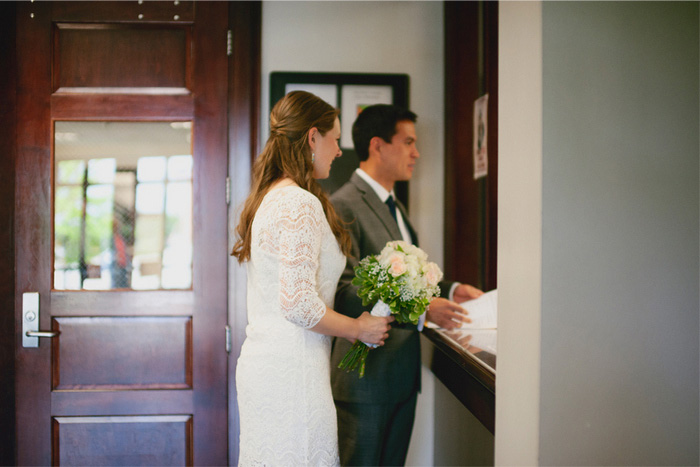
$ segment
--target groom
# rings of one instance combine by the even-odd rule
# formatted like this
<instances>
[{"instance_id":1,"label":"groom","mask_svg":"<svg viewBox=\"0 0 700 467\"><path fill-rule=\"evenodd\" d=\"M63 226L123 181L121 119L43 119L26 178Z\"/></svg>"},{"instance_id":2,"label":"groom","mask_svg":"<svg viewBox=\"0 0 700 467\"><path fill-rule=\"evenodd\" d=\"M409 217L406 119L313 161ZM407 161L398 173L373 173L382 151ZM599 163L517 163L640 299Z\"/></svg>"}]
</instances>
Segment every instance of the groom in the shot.
<instances>
[{"instance_id":1,"label":"groom","mask_svg":"<svg viewBox=\"0 0 700 467\"><path fill-rule=\"evenodd\" d=\"M410 180L420 154L416 148L415 117L413 112L389 105L375 105L364 109L353 125L352 134L360 165L348 182L330 197L338 215L346 222L352 241L352 254L340 279L335 298L335 310L355 318L366 310L357 296L357 288L351 284L355 267L362 258L380 252L389 240L403 240L418 245L417 235L410 223L404 206L393 197L394 182ZM364 378L336 367L352 345L347 340L335 339L332 351L332 388L338 416L339 446L342 466L404 465L413 424L417 394L420 389L420 345L419 332L422 322L418 326L394 324L383 347L370 351L367 357ZM452 282L441 282L442 297L433 299L426 314L429 320L444 328L454 328L465 318L465 311L457 303L479 296L483 292L469 285Z\"/></svg>"}]
</instances>

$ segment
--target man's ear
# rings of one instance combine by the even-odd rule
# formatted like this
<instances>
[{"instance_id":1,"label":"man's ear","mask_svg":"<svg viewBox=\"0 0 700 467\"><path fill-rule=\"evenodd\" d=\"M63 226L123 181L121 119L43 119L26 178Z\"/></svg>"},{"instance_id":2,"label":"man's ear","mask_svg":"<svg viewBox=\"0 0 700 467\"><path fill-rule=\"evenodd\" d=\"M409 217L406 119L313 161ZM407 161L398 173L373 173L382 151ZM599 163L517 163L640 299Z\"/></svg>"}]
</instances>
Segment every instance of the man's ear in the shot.
<instances>
[{"instance_id":1,"label":"man's ear","mask_svg":"<svg viewBox=\"0 0 700 467\"><path fill-rule=\"evenodd\" d=\"M369 151L370 155L373 152L379 153L383 142L384 142L382 138L378 136L375 136L370 139L369 146Z\"/></svg>"},{"instance_id":2,"label":"man's ear","mask_svg":"<svg viewBox=\"0 0 700 467\"><path fill-rule=\"evenodd\" d=\"M315 147L316 143L315 139L318 137L319 133L318 129L315 127L313 127L309 130L308 135L308 141L307 141L313 153L314 150L315 152Z\"/></svg>"}]
</instances>

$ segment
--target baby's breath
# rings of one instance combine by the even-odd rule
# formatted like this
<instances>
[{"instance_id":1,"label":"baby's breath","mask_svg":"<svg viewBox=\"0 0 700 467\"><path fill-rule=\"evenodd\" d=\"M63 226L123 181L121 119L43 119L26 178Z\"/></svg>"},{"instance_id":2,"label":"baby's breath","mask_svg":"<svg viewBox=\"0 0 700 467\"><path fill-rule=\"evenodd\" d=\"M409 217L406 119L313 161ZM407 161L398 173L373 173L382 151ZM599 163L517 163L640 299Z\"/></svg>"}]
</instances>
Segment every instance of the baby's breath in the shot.
<instances>
[{"instance_id":1,"label":"baby's breath","mask_svg":"<svg viewBox=\"0 0 700 467\"><path fill-rule=\"evenodd\" d=\"M434 263L430 263L426 253L419 248L402 241L389 241L379 255L371 255L361 260L355 268L355 276L351 282L358 287L358 294L364 306L373 305L380 300L388 306L398 323L408 323L417 324L420 317L425 311L433 297L439 295L440 291L437 281L442 277L442 273ZM364 375L364 366L369 346L357 340L338 366L349 371L359 369L360 378ZM426 275L426 271L430 271L430 275Z\"/></svg>"}]
</instances>

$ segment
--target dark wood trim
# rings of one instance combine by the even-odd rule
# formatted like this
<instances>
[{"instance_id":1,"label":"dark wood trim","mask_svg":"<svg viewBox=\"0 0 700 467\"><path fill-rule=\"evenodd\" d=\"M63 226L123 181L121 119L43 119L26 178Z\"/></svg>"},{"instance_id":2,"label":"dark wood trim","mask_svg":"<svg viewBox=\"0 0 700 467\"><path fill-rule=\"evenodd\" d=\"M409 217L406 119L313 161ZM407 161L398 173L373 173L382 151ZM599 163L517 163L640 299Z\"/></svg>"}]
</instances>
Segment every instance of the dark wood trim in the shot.
<instances>
[{"instance_id":1,"label":"dark wood trim","mask_svg":"<svg viewBox=\"0 0 700 467\"><path fill-rule=\"evenodd\" d=\"M204 415L209 422L206 427L194 423L194 465L226 465L228 453L226 449L213 449L227 445L227 432L228 414L222 408L227 406L227 386L211 380L209 375L227 375L227 356L225 352L225 330L227 315L228 281L227 263L221 260L228 244L228 229L226 200L227 142L226 108L228 71L226 50L227 22L227 4L222 2L199 2L195 5L194 48L193 52L195 59L194 80L195 110L193 151L195 163L193 171L195 183L207 183L207 190L195 186L193 205L194 244L193 285L196 306L200 308L193 330L195 360L202 362L209 358L207 367L217 369L213 371L194 371L194 417ZM208 244L198 241L198 237L207 239Z\"/></svg>"},{"instance_id":2,"label":"dark wood trim","mask_svg":"<svg viewBox=\"0 0 700 467\"><path fill-rule=\"evenodd\" d=\"M429 363L430 369L435 375L466 408L493 434L495 433L495 375L489 371L472 356L448 340L442 337L440 333L430 328L424 328L423 335L429 342L427 351L431 356Z\"/></svg>"},{"instance_id":3,"label":"dark wood trim","mask_svg":"<svg viewBox=\"0 0 700 467\"><path fill-rule=\"evenodd\" d=\"M472 284L484 290L491 290L497 288L497 200L498 178L498 2L457 2L445 1L444 5L445 31L445 216L444 247L445 275L450 279ZM432 329L425 329L424 334L431 343L431 370L492 434L495 424L495 376L468 354ZM488 175L477 180L473 179L473 116L474 100L488 93Z\"/></svg>"},{"instance_id":4,"label":"dark wood trim","mask_svg":"<svg viewBox=\"0 0 700 467\"><path fill-rule=\"evenodd\" d=\"M83 95L67 94L55 94L51 97L52 115L55 120L69 120L73 119L88 120L120 120L127 119L131 121L143 120L147 121L158 120L190 120L194 118L194 99L192 95L172 95L150 96L147 101L141 95L133 94L87 94ZM139 119L133 117L135 110L139 112Z\"/></svg>"},{"instance_id":5,"label":"dark wood trim","mask_svg":"<svg viewBox=\"0 0 700 467\"><path fill-rule=\"evenodd\" d=\"M4 72L0 74L0 197L3 201L0 205L0 375L4 375L0 380L0 433L3 433L3 440L0 444L0 465L16 465L15 449L15 400L14 381L15 375L14 346L15 342L14 325L15 261L14 244L15 165L16 155L16 69L16 2L1 2L0 10L0 63L3 63Z\"/></svg>"},{"instance_id":6,"label":"dark wood trim","mask_svg":"<svg viewBox=\"0 0 700 467\"><path fill-rule=\"evenodd\" d=\"M445 210L444 255L446 277L475 285L485 290L496 289L497 194L498 130L498 2L456 2L448 1L444 3L445 13ZM475 99L489 93L488 112L488 177L473 180L473 107Z\"/></svg>"},{"instance_id":7,"label":"dark wood trim","mask_svg":"<svg viewBox=\"0 0 700 467\"><path fill-rule=\"evenodd\" d=\"M488 148L489 152L486 209L486 225L485 266L485 287L487 291L497 288L497 241L498 219L498 110L499 103L498 88L498 2L484 2L484 20L485 30L484 34L485 66L485 84L489 97L489 110L488 121L489 135Z\"/></svg>"},{"instance_id":8,"label":"dark wood trim","mask_svg":"<svg viewBox=\"0 0 700 467\"><path fill-rule=\"evenodd\" d=\"M445 337L438 331L432 328L426 327L422 333L432 341L434 346L438 348L455 361L455 364L470 375L482 385L486 387L491 392L495 392L495 373L491 370L486 368L484 364L478 361L476 356L468 352L450 339Z\"/></svg>"},{"instance_id":9,"label":"dark wood trim","mask_svg":"<svg viewBox=\"0 0 700 467\"><path fill-rule=\"evenodd\" d=\"M130 316L142 314L153 316L188 316L195 305L195 299L193 291L158 291L51 291L52 311L52 316L95 316L95 305L99 304L100 316Z\"/></svg>"},{"instance_id":10,"label":"dark wood trim","mask_svg":"<svg viewBox=\"0 0 700 467\"><path fill-rule=\"evenodd\" d=\"M476 206L479 198L479 186L473 179L473 160L472 156L473 134L473 102L478 97L478 2L444 2L445 17L445 206L444 256L446 277L481 287L480 271L479 234L478 213L473 208L465 211L465 206Z\"/></svg>"},{"instance_id":11,"label":"dark wood trim","mask_svg":"<svg viewBox=\"0 0 700 467\"><path fill-rule=\"evenodd\" d=\"M168 391L148 392L144 395L131 393L115 397L115 393L108 391L95 391L84 395L74 391L55 391L52 395L52 405L55 416L70 415L104 415L94 413L90 408L97 405L107 407L110 413L114 416L140 414L144 415L157 414L162 414L164 410L174 405L179 406L182 414L189 414L193 413L191 390L170 390Z\"/></svg>"},{"instance_id":12,"label":"dark wood trim","mask_svg":"<svg viewBox=\"0 0 700 467\"><path fill-rule=\"evenodd\" d=\"M68 21L94 23L107 22L142 24L153 22L163 23L170 22L174 25L193 22L195 14L195 1L180 0L176 2L145 2L101 1L101 16L96 16L94 10L86 1L63 1L55 3L52 13L55 21ZM140 19L139 15L144 15ZM174 19L176 14L178 18Z\"/></svg>"},{"instance_id":13,"label":"dark wood trim","mask_svg":"<svg viewBox=\"0 0 700 467\"><path fill-rule=\"evenodd\" d=\"M258 135L260 118L261 48L262 11L261 2L237 1L229 3L229 28L232 33L232 50L229 59L228 118L229 162L231 218L231 225L237 224L238 207L243 203L249 192L252 162L261 149ZM244 268L238 266L233 258L230 266L229 295L231 299L229 306L229 323L232 335L232 346L228 364L229 380L229 465L236 465L238 461L239 435L239 423L235 382L236 364L245 335L246 315L246 277Z\"/></svg>"},{"instance_id":14,"label":"dark wood trim","mask_svg":"<svg viewBox=\"0 0 700 467\"><path fill-rule=\"evenodd\" d=\"M24 3L17 4L17 146L15 211L23 211L22 221L15 222L15 256L31 262L16 271L15 320L15 339L21 339L22 292L40 292L40 329L50 329L49 314L41 310L50 310L50 293L52 274L51 241L51 219L41 207L50 205L51 189L50 164L44 163L51 158L51 135L50 103L51 75L50 62L45 58L51 56L51 2ZM16 422L23 432L16 434L17 464L22 465L45 465L51 462L51 427L49 423L38 423L50 410L50 385L42 386L31 383L35 381L51 381L51 342L44 339L37 348L24 348L18 346L15 354L16 387L28 388L22 393L16 395ZM46 93L33 93L34 89L45 89ZM29 271L41 271L36 276Z\"/></svg>"},{"instance_id":15,"label":"dark wood trim","mask_svg":"<svg viewBox=\"0 0 700 467\"><path fill-rule=\"evenodd\" d=\"M232 32L232 51L229 63L229 142L230 154L234 157L249 156L250 165L260 150L258 134L260 117L261 53L261 28L262 14L260 2L239 1L229 4L229 27ZM249 174L245 173L241 181L247 183Z\"/></svg>"}]
</instances>

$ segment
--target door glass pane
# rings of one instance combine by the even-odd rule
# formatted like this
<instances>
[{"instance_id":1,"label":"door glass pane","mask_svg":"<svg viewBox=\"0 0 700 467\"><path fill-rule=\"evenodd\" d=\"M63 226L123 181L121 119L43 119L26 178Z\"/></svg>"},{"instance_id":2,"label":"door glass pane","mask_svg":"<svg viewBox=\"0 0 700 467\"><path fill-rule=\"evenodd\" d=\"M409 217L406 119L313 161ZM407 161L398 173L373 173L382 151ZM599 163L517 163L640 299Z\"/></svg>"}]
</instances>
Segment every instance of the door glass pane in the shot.
<instances>
[{"instance_id":1,"label":"door glass pane","mask_svg":"<svg viewBox=\"0 0 700 467\"><path fill-rule=\"evenodd\" d=\"M192 285L192 186L191 122L85 122L61 121L55 123L54 212L54 290L101 290L124 289L143 290L166 289L189 289Z\"/></svg>"}]
</instances>

